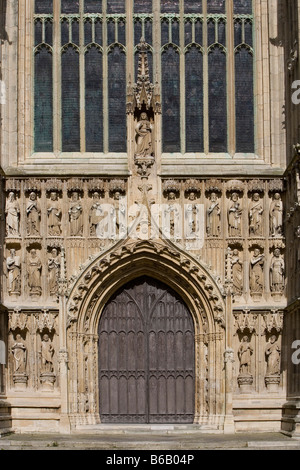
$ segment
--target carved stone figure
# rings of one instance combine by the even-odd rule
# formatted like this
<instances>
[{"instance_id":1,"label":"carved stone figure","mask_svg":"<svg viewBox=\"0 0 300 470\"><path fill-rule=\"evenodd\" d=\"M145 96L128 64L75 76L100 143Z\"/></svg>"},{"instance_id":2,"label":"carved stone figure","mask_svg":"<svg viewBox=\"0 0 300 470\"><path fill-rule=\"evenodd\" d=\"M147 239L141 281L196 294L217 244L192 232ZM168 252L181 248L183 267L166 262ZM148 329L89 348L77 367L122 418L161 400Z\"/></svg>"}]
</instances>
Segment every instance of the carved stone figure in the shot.
<instances>
[{"instance_id":1,"label":"carved stone figure","mask_svg":"<svg viewBox=\"0 0 300 470\"><path fill-rule=\"evenodd\" d=\"M233 293L236 295L241 295L243 290L243 264L240 259L239 256L239 252L236 248L235 250L234 248L231 261L232 263L232 275L233 289Z\"/></svg>"},{"instance_id":2,"label":"carved stone figure","mask_svg":"<svg viewBox=\"0 0 300 470\"><path fill-rule=\"evenodd\" d=\"M41 344L41 361L42 365L41 370L42 373L53 373L53 359L54 351L53 344L50 339L48 335L49 334L44 334Z\"/></svg>"},{"instance_id":3,"label":"carved stone figure","mask_svg":"<svg viewBox=\"0 0 300 470\"><path fill-rule=\"evenodd\" d=\"M120 237L126 235L127 230L126 225L127 221L126 220L126 204L122 198L122 194L117 190L114 194L115 206L112 210L112 221L113 225L109 231L113 239L118 235Z\"/></svg>"},{"instance_id":4,"label":"carved stone figure","mask_svg":"<svg viewBox=\"0 0 300 470\"><path fill-rule=\"evenodd\" d=\"M57 295L58 291L58 282L60 274L60 259L58 255L58 252L56 248L53 248L51 254L50 258L48 260L48 278L50 295L53 296Z\"/></svg>"},{"instance_id":5,"label":"carved stone figure","mask_svg":"<svg viewBox=\"0 0 300 470\"><path fill-rule=\"evenodd\" d=\"M41 208L39 203L37 199L37 196L35 192L31 192L29 196L29 200L27 204L26 210L27 218L27 235L30 236L39 236L40 234L40 224Z\"/></svg>"},{"instance_id":6,"label":"carved stone figure","mask_svg":"<svg viewBox=\"0 0 300 470\"><path fill-rule=\"evenodd\" d=\"M277 339L275 335L272 335L269 340L269 342L266 347L265 352L267 363L267 368L266 375L269 376L275 375L276 376L280 375L280 359L281 351L277 342Z\"/></svg>"},{"instance_id":7,"label":"carved stone figure","mask_svg":"<svg viewBox=\"0 0 300 470\"><path fill-rule=\"evenodd\" d=\"M259 193L254 193L249 208L249 231L250 235L259 236L263 235L262 234L262 215L264 211L262 202L261 202Z\"/></svg>"},{"instance_id":8,"label":"carved stone figure","mask_svg":"<svg viewBox=\"0 0 300 470\"><path fill-rule=\"evenodd\" d=\"M25 373L26 368L27 354L27 349L23 342L20 334L16 334L16 341L11 348L14 360L14 373L18 373L20 374Z\"/></svg>"},{"instance_id":9,"label":"carved stone figure","mask_svg":"<svg viewBox=\"0 0 300 470\"><path fill-rule=\"evenodd\" d=\"M229 228L228 229L229 235L230 237L241 236L241 227L242 209L239 200L238 193L234 192L231 197L231 202L229 206L228 213L228 224Z\"/></svg>"},{"instance_id":10,"label":"carved stone figure","mask_svg":"<svg viewBox=\"0 0 300 470\"><path fill-rule=\"evenodd\" d=\"M176 194L172 191L168 193L168 197L169 203L166 207L164 213L163 232L166 238L173 238L177 239L181 237L179 232L180 230L179 224L180 220L180 216L176 202Z\"/></svg>"},{"instance_id":11,"label":"carved stone figure","mask_svg":"<svg viewBox=\"0 0 300 470\"><path fill-rule=\"evenodd\" d=\"M69 209L70 231L70 235L73 236L82 236L83 228L83 223L82 212L83 210L78 191L74 191L71 197L71 201Z\"/></svg>"},{"instance_id":12,"label":"carved stone figure","mask_svg":"<svg viewBox=\"0 0 300 470\"><path fill-rule=\"evenodd\" d=\"M5 211L6 215L6 233L8 237L13 236L20 236L19 228L20 218L20 208L14 192L10 192L7 199Z\"/></svg>"},{"instance_id":13,"label":"carved stone figure","mask_svg":"<svg viewBox=\"0 0 300 470\"><path fill-rule=\"evenodd\" d=\"M10 250L10 255L7 259L6 262L8 273L8 291L10 295L20 295L21 293L21 261L19 256L16 256L16 252L14 248Z\"/></svg>"},{"instance_id":14,"label":"carved stone figure","mask_svg":"<svg viewBox=\"0 0 300 470\"><path fill-rule=\"evenodd\" d=\"M49 236L60 236L61 234L61 212L60 201L59 203L57 192L53 191L50 195L50 199L47 205L48 223L48 232Z\"/></svg>"},{"instance_id":15,"label":"carved stone figure","mask_svg":"<svg viewBox=\"0 0 300 470\"><path fill-rule=\"evenodd\" d=\"M197 199L196 195L194 192L190 192L189 197L189 204L187 204L187 218L188 224L187 237L192 237L194 236L197 230L197 214L198 212L197 205L195 202Z\"/></svg>"},{"instance_id":16,"label":"carved stone figure","mask_svg":"<svg viewBox=\"0 0 300 470\"><path fill-rule=\"evenodd\" d=\"M273 200L270 207L270 235L273 236L280 236L282 235L283 225L283 204L281 198L280 193L275 193Z\"/></svg>"},{"instance_id":17,"label":"carved stone figure","mask_svg":"<svg viewBox=\"0 0 300 470\"><path fill-rule=\"evenodd\" d=\"M242 341L238 351L238 356L240 363L240 367L239 369L240 375L251 375L251 357L253 353L253 349L250 344L250 341L248 336L243 336Z\"/></svg>"},{"instance_id":18,"label":"carved stone figure","mask_svg":"<svg viewBox=\"0 0 300 470\"><path fill-rule=\"evenodd\" d=\"M285 284L285 279L284 275L285 269L285 264L283 259L280 254L280 250L279 249L275 249L273 257L271 261L270 272L270 286L271 292L275 292L279 293L283 292Z\"/></svg>"},{"instance_id":19,"label":"carved stone figure","mask_svg":"<svg viewBox=\"0 0 300 470\"><path fill-rule=\"evenodd\" d=\"M264 263L264 254L260 253L260 249L256 248L254 251L253 256L250 260L250 288L251 294L262 294L264 285L263 277Z\"/></svg>"},{"instance_id":20,"label":"carved stone figure","mask_svg":"<svg viewBox=\"0 0 300 470\"><path fill-rule=\"evenodd\" d=\"M140 120L135 128L136 132L136 151L135 156L139 158L144 157L152 156L153 154L152 135L153 127L148 118L147 113L143 112L140 117Z\"/></svg>"},{"instance_id":21,"label":"carved stone figure","mask_svg":"<svg viewBox=\"0 0 300 470\"><path fill-rule=\"evenodd\" d=\"M98 192L94 192L93 195L93 202L90 211L89 218L90 230L90 234L91 236L95 236L97 235L96 231L99 223L102 217L103 213L101 206L102 204L100 199L100 195Z\"/></svg>"},{"instance_id":22,"label":"carved stone figure","mask_svg":"<svg viewBox=\"0 0 300 470\"><path fill-rule=\"evenodd\" d=\"M221 236L220 235L220 217L221 211L216 193L212 192L210 198L210 205L207 211L207 232L208 236L215 237Z\"/></svg>"},{"instance_id":23,"label":"carved stone figure","mask_svg":"<svg viewBox=\"0 0 300 470\"><path fill-rule=\"evenodd\" d=\"M42 264L40 259L35 249L31 249L29 258L28 259L27 267L28 277L28 284L30 291L30 295L36 295L40 296L42 292L41 280L41 276Z\"/></svg>"}]
</instances>

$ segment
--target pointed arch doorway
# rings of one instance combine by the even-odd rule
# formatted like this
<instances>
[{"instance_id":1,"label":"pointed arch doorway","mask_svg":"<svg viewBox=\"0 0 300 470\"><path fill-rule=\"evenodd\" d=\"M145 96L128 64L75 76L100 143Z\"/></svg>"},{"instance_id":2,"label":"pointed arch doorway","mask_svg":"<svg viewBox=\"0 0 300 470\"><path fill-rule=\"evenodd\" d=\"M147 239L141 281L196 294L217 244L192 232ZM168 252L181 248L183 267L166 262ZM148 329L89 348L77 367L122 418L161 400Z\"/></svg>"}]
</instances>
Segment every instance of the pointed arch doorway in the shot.
<instances>
[{"instance_id":1,"label":"pointed arch doorway","mask_svg":"<svg viewBox=\"0 0 300 470\"><path fill-rule=\"evenodd\" d=\"M167 285L148 277L143 277L134 280L122 287L110 300L106 305L100 319L98 332L99 336L99 396L101 423L193 423L195 403L195 338L193 318L185 304L177 294Z\"/></svg>"}]
</instances>

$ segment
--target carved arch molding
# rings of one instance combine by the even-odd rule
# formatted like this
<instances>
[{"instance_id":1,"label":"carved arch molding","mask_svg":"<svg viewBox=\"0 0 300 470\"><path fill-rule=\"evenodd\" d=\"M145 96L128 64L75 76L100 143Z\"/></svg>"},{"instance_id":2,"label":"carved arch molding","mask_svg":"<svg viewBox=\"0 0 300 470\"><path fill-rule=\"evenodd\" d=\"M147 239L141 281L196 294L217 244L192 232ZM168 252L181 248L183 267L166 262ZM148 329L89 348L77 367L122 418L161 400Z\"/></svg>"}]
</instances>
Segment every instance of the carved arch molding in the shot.
<instances>
[{"instance_id":1,"label":"carved arch molding","mask_svg":"<svg viewBox=\"0 0 300 470\"><path fill-rule=\"evenodd\" d=\"M104 308L115 293L123 286L135 279L147 276L171 288L180 297L187 307L193 319L195 343L195 403L194 423L222 426L221 420L224 415L224 398L225 382L224 367L225 333L225 297L222 287L205 266L167 241L127 241L120 242L110 250L100 255L83 266L79 275L74 281L68 292L67 311L67 337L69 357L69 404L74 427L78 424L96 424L100 422L99 403L99 388L98 365L99 361L98 334L99 323Z\"/></svg>"}]
</instances>

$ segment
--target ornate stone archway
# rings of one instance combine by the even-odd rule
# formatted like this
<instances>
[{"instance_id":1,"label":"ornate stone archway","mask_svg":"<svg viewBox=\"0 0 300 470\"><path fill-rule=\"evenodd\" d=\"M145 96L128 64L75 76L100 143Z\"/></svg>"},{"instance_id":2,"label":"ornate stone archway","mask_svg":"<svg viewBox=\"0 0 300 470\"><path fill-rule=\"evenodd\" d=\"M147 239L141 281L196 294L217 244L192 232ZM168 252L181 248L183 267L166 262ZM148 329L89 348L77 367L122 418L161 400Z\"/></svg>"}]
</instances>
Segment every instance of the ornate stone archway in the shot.
<instances>
[{"instance_id":1,"label":"ornate stone archway","mask_svg":"<svg viewBox=\"0 0 300 470\"><path fill-rule=\"evenodd\" d=\"M225 414L225 378L224 365L226 304L221 287L206 268L189 255L165 241L127 241L121 242L107 252L92 260L85 266L69 291L66 307L67 315L67 345L69 361L68 380L69 388L68 392L69 412L72 426L83 424L100 424L99 405L98 358L98 326L103 309L113 294L122 286L134 279L145 275L162 282L174 290L186 304L193 318L195 335L195 424L204 424L222 428Z\"/></svg>"}]
</instances>

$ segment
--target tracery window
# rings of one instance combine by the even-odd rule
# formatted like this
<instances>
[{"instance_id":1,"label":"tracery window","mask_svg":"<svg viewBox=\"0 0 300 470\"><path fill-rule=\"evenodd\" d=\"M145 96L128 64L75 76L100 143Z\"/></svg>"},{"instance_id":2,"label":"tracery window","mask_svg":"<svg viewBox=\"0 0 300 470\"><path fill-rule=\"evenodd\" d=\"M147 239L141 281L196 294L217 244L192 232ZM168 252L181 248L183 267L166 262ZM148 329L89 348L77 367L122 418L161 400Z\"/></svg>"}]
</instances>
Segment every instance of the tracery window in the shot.
<instances>
[{"instance_id":1,"label":"tracery window","mask_svg":"<svg viewBox=\"0 0 300 470\"><path fill-rule=\"evenodd\" d=\"M149 47L148 55L151 80L160 82L162 98L162 151L166 153L254 153L254 94L253 23L252 0L104 0L35 0L34 77L34 122L35 152L127 152L126 87L129 81L136 81L138 59L137 46L143 36Z\"/></svg>"}]
</instances>

